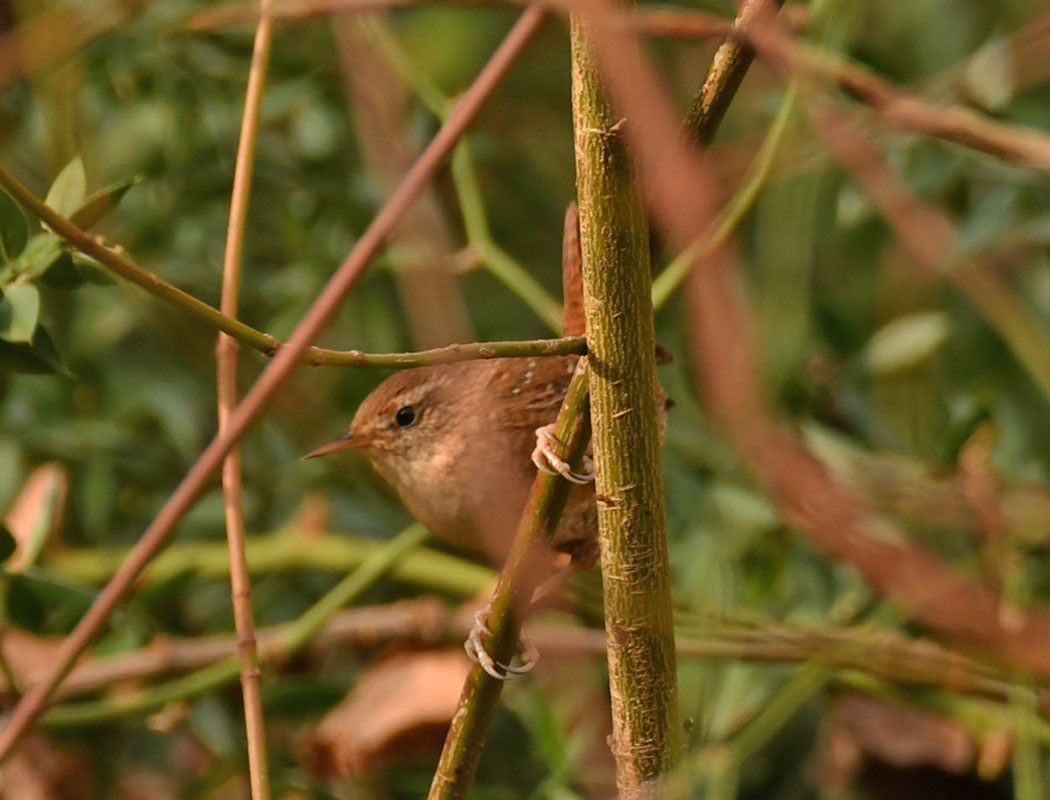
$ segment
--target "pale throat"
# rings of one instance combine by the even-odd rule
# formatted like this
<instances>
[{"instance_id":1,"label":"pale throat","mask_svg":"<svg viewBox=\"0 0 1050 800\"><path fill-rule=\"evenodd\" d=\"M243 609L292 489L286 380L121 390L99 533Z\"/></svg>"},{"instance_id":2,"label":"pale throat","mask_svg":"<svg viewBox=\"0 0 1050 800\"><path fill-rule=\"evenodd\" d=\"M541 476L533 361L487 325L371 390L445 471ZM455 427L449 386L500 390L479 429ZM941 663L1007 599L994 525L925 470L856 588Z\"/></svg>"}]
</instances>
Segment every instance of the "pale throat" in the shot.
<instances>
[{"instance_id":1,"label":"pale throat","mask_svg":"<svg viewBox=\"0 0 1050 800\"><path fill-rule=\"evenodd\" d=\"M463 490L463 457L467 441L458 437L445 437L437 446L429 448L427 453L414 453L408 458L374 458L375 466L385 479L395 488L409 512L438 535L449 539L469 541L471 534L470 516Z\"/></svg>"}]
</instances>

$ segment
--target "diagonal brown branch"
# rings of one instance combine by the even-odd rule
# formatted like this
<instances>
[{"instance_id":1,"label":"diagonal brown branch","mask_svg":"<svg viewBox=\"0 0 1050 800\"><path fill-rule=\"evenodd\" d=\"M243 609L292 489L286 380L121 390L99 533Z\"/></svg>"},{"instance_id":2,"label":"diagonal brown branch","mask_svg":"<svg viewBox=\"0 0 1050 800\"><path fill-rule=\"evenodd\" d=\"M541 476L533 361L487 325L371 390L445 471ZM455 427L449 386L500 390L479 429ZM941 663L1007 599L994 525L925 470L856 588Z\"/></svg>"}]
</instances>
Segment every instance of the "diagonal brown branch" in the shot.
<instances>
[{"instance_id":1,"label":"diagonal brown branch","mask_svg":"<svg viewBox=\"0 0 1050 800\"><path fill-rule=\"evenodd\" d=\"M15 707L0 735L0 760L6 758L43 709L49 697L104 624L109 615L132 588L138 576L169 539L182 515L189 509L228 452L244 434L276 390L280 388L340 304L342 300L421 189L438 168L488 98L501 81L544 18L544 11L533 7L524 12L449 117L325 287L288 342L262 374L229 419L227 428L210 442L124 562L65 641L51 668L31 687Z\"/></svg>"},{"instance_id":2,"label":"diagonal brown branch","mask_svg":"<svg viewBox=\"0 0 1050 800\"><path fill-rule=\"evenodd\" d=\"M892 86L861 65L797 43L778 26L758 24L741 31L763 57L785 70L832 82L853 93L875 110L884 121L896 127L953 142L1044 173L1050 173L1050 138L1035 129L1001 122L958 105L935 105L905 90Z\"/></svg>"}]
</instances>

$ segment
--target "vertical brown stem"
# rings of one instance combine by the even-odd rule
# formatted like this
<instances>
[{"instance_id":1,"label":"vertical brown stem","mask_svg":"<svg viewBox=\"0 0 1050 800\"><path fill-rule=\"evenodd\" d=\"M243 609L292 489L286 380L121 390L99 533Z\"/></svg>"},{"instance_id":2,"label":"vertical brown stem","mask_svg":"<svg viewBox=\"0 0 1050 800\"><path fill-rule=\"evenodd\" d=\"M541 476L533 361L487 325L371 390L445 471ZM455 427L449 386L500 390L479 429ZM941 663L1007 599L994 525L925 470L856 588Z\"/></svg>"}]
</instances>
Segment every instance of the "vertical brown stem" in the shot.
<instances>
[{"instance_id":1,"label":"vertical brown stem","mask_svg":"<svg viewBox=\"0 0 1050 800\"><path fill-rule=\"evenodd\" d=\"M240 664L251 793L253 800L268 800L270 796L269 776L265 726L259 686L259 662L251 604L250 578L247 564L242 496L242 475L239 448L234 447L227 455L222 464L222 483L230 564L231 590ZM235 167L223 268L221 312L234 319L237 315L242 258L261 102L272 41L273 21L269 14L271 0L261 0L261 14L255 37ZM235 339L220 331L216 347L219 432L224 431L237 404L237 365L239 345Z\"/></svg>"}]
</instances>

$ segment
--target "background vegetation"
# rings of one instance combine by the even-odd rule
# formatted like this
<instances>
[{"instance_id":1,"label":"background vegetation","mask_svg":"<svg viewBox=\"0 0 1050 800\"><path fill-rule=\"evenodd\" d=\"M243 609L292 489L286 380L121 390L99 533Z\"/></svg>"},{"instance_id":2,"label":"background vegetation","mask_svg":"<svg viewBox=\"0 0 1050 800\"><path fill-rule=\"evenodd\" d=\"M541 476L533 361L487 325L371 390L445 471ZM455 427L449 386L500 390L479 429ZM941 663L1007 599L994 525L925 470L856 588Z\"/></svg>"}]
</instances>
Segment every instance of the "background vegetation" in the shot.
<instances>
[{"instance_id":1,"label":"background vegetation","mask_svg":"<svg viewBox=\"0 0 1050 800\"><path fill-rule=\"evenodd\" d=\"M865 193L812 132L803 97L759 60L736 98L709 156L729 196L760 188L735 230L768 395L839 479L955 566L1002 589L1002 617L1045 601L1050 579L1045 562L1050 516L1047 392L1028 366L1040 343L1023 331L994 331L963 294L918 265ZM787 524L699 403L683 305L675 295L657 313L657 337L677 358L660 376L672 398L664 463L678 622L682 716L692 719L685 771L695 796L788 798L922 796L1045 797L1047 727L1037 678L997 665L993 653L950 654L847 567L821 556ZM47 661L52 639L69 630L215 431L214 332L68 252L7 198L0 198L0 506L20 547L3 575L5 673L26 680ZM0 161L66 214L95 192L114 186L91 226L160 277L217 306L231 182L254 24L224 21L208 3L18 2L4 5L4 59L0 59ZM324 14L278 24L263 106L244 263L241 318L283 340L389 193L393 166L379 164L360 120L371 111L352 76L364 74L393 101L397 140L387 149L416 152L495 47L518 12L507 8L402 8L352 25ZM557 334L562 214L574 191L567 24L548 19L434 185L426 233L388 248L355 287L321 344L377 352L410 350L460 340L529 339ZM342 429L382 373L362 369L304 366L243 443L244 492L257 626L294 621L361 559L361 548L403 530L411 520L362 459L303 464L301 454ZM275 797L421 797L431 781L441 721L411 719L388 746L345 755L318 725L377 660L420 640L457 647L462 631L441 614L483 590L489 575L462 555L424 551L357 597L379 632L333 638L263 669L262 683ZM203 692L187 684L134 708L123 707L186 667L163 662L129 678L102 680L74 699L99 702L48 718L0 783L4 797L238 797L246 794L243 718L236 676ZM1004 121L1048 130L1044 5L1034 0L855 4L820 0L787 8L808 41L857 61L935 103L957 102ZM896 128L840 95L912 190L959 225L958 258L979 257L1006 282L1019 307L1045 326L1050 318L1050 202L1045 173ZM483 759L476 797L603 797L612 775L600 745L607 724L602 661L576 626L569 652L549 643L549 673L510 687ZM181 523L178 539L111 623L96 653L117 658L168 637L199 643L233 630L221 491L216 483ZM684 110L705 76L715 41L654 38L650 48ZM417 270L420 248L456 274L441 303L411 304L404 284L434 278ZM425 633L404 620L381 627L378 606L424 594L440 597ZM593 574L577 586L582 624L597 624ZM265 358L247 350L240 359L247 387ZM763 143L773 155L765 172L752 167ZM657 270L675 255L654 239ZM730 3L698 6L731 17ZM371 690L399 707L398 692Z\"/></svg>"}]
</instances>

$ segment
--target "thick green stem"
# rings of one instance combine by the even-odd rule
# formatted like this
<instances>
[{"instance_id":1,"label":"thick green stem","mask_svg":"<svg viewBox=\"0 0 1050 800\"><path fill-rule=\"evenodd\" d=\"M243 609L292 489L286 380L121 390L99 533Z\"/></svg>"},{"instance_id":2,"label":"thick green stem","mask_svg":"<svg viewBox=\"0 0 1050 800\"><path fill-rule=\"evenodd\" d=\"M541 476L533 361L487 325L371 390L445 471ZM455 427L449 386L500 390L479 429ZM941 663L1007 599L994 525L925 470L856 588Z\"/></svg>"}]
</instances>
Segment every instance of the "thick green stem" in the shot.
<instances>
[{"instance_id":1,"label":"thick green stem","mask_svg":"<svg viewBox=\"0 0 1050 800\"><path fill-rule=\"evenodd\" d=\"M655 369L655 341L652 318L648 223L622 140L623 127L638 122L615 118L604 97L584 24L572 21L572 89L578 195L591 378L592 421L597 479L596 487L613 718L613 742L619 790L623 797L649 797L662 793L656 784L680 761L683 736L678 713L672 617L660 446L660 402Z\"/></svg>"}]
</instances>

